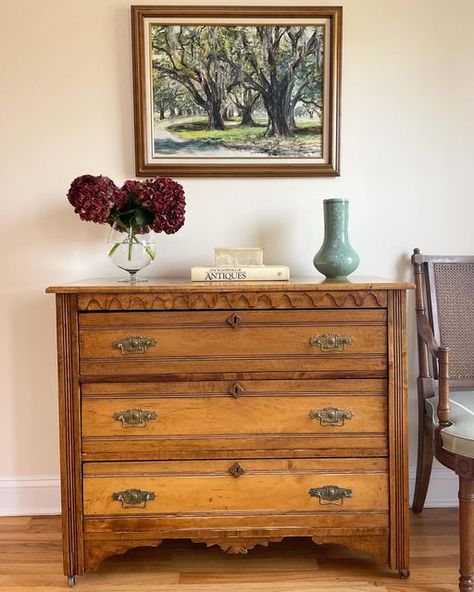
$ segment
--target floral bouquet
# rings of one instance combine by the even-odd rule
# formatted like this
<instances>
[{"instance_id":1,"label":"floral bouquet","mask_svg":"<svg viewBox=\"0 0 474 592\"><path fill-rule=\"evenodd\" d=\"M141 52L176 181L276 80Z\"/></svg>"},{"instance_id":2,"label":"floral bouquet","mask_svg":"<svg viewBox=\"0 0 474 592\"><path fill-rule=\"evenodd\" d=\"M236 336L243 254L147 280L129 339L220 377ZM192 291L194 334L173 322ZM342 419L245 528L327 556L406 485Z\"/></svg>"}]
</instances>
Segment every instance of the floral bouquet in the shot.
<instances>
[{"instance_id":1,"label":"floral bouquet","mask_svg":"<svg viewBox=\"0 0 474 592\"><path fill-rule=\"evenodd\" d=\"M108 223L112 228L108 244L108 255L116 265L130 273L130 281L136 281L136 273L155 259L155 247L149 236L150 231L172 234L176 232L183 226L185 217L185 199L183 187L177 182L169 178L155 178L142 181L127 180L120 189L109 177L101 176L83 175L73 180L67 195L69 201L82 220L103 224Z\"/></svg>"}]
</instances>

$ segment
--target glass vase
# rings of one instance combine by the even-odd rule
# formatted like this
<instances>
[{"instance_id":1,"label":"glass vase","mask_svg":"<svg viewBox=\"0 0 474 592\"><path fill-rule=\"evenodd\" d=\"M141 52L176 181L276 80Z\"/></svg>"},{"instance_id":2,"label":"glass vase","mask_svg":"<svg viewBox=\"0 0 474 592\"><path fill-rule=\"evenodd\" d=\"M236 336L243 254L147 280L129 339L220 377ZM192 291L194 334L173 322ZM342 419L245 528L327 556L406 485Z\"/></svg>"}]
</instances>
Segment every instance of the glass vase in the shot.
<instances>
[{"instance_id":1,"label":"glass vase","mask_svg":"<svg viewBox=\"0 0 474 592\"><path fill-rule=\"evenodd\" d=\"M329 279L338 280L344 280L346 277L357 269L360 260L358 255L351 245L348 236L348 210L349 204L348 200L340 199L327 199L323 201L324 213L324 238L322 246L313 259L314 267Z\"/></svg>"},{"instance_id":2,"label":"glass vase","mask_svg":"<svg viewBox=\"0 0 474 592\"><path fill-rule=\"evenodd\" d=\"M142 269L148 266L154 261L156 254L156 247L149 233L144 233L135 227L125 228L115 223L111 229L107 243L107 251L108 257L112 263L121 269L128 272L129 276L118 281L133 283L142 282L146 282L147 279L137 278L137 273Z\"/></svg>"}]
</instances>

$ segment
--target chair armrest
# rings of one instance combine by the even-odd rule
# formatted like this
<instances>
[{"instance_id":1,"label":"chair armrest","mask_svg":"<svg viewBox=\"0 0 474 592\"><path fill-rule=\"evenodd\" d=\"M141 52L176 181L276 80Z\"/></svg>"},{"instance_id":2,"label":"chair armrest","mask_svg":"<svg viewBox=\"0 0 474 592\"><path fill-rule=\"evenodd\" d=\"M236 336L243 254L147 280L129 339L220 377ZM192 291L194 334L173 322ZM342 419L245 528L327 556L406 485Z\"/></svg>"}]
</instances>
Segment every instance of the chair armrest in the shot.
<instances>
[{"instance_id":1,"label":"chair armrest","mask_svg":"<svg viewBox=\"0 0 474 592\"><path fill-rule=\"evenodd\" d=\"M440 346L438 354L438 380L439 394L437 414L440 427L445 427L451 424L449 417L450 413L449 396L450 392L449 385L449 348L441 347Z\"/></svg>"},{"instance_id":2,"label":"chair armrest","mask_svg":"<svg viewBox=\"0 0 474 592\"><path fill-rule=\"evenodd\" d=\"M438 380L439 396L437 412L440 427L445 427L450 424L449 417L450 412L449 397L449 349L438 344L434 336L432 329L424 312L417 310L417 322L418 334L420 338L426 345L431 354L437 358L438 362Z\"/></svg>"},{"instance_id":3,"label":"chair armrest","mask_svg":"<svg viewBox=\"0 0 474 592\"><path fill-rule=\"evenodd\" d=\"M420 361L420 367L421 379L430 378L429 371L429 363L427 351L438 360L438 381L439 397L437 413L440 428L450 425L449 416L450 409L449 404L449 349L438 344L435 338L426 314L426 309L424 299L424 274L423 267L426 261L417 248L411 258L414 267L414 271L416 288L416 315Z\"/></svg>"},{"instance_id":4,"label":"chair armrest","mask_svg":"<svg viewBox=\"0 0 474 592\"><path fill-rule=\"evenodd\" d=\"M431 327L425 313L417 311L417 323L418 335L426 345L433 356L439 358L441 347L437 342L435 338Z\"/></svg>"}]
</instances>

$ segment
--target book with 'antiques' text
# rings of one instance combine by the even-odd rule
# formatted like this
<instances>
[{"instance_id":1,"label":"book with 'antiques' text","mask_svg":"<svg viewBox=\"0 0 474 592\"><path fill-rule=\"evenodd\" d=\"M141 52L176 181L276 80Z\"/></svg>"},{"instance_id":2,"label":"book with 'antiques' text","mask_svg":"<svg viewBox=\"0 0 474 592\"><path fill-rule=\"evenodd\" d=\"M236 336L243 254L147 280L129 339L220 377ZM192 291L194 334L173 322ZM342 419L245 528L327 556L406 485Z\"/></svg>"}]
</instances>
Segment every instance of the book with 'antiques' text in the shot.
<instances>
[{"instance_id":1,"label":"book with 'antiques' text","mask_svg":"<svg viewBox=\"0 0 474 592\"><path fill-rule=\"evenodd\" d=\"M288 281L290 276L289 266L280 265L256 265L254 266L242 266L228 267L224 266L202 267L195 267L191 268L191 281L197 281L217 282L248 281Z\"/></svg>"}]
</instances>

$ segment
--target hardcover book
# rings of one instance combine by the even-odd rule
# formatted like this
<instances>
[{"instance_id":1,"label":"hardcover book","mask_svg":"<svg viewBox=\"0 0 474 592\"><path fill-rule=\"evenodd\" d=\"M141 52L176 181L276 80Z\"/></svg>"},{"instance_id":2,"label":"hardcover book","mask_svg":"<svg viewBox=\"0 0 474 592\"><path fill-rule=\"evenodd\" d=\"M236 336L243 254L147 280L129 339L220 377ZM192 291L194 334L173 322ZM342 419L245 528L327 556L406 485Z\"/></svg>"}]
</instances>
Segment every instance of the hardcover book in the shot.
<instances>
[{"instance_id":1,"label":"hardcover book","mask_svg":"<svg viewBox=\"0 0 474 592\"><path fill-rule=\"evenodd\" d=\"M280 265L258 265L256 266L241 266L229 267L225 266L203 267L193 267L191 270L191 281L219 282L226 281L230 282L235 281L288 281L290 276L289 266Z\"/></svg>"}]
</instances>

